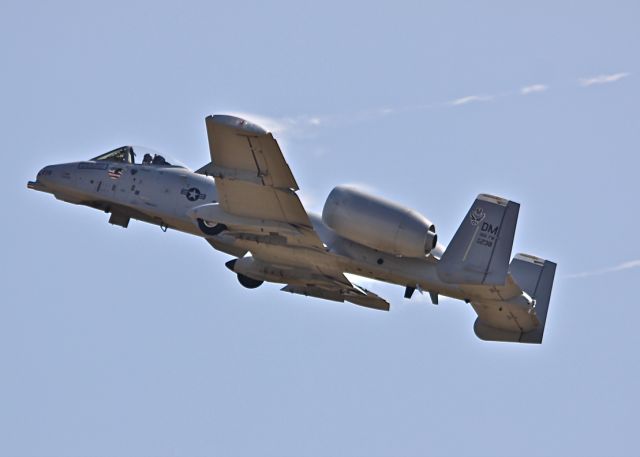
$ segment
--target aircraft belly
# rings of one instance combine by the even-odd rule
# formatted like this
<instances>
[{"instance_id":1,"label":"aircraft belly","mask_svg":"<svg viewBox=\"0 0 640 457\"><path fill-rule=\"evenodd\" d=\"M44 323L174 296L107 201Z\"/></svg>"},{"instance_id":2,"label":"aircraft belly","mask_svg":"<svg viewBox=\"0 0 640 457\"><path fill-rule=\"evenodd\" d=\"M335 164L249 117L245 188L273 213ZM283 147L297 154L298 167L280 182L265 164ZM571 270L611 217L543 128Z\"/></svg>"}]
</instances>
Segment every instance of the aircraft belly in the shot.
<instances>
[{"instance_id":1,"label":"aircraft belly","mask_svg":"<svg viewBox=\"0 0 640 457\"><path fill-rule=\"evenodd\" d=\"M334 256L322 251L301 247L276 245L246 241L244 242L240 241L238 244L249 249L254 257L270 263L295 267L308 268L312 270L320 271L333 272L341 270L338 259Z\"/></svg>"},{"instance_id":2,"label":"aircraft belly","mask_svg":"<svg viewBox=\"0 0 640 457\"><path fill-rule=\"evenodd\" d=\"M443 283L439 278L435 269L436 260L430 257L425 257L424 259L400 257L384 253L337 236L331 236L331 233L324 233L325 243L329 244L331 254L339 255L347 273L370 277L382 281L398 285L415 287L460 299L466 298L463 293L456 285Z\"/></svg>"},{"instance_id":3,"label":"aircraft belly","mask_svg":"<svg viewBox=\"0 0 640 457\"><path fill-rule=\"evenodd\" d=\"M460 299L465 299L464 293L458 289L439 280L434 265L425 260L400 258L384 255L376 251L371 250L375 255L374 260L368 261L362 257L353 257L331 251L327 252L292 246L273 245L262 243L248 242L240 240L236 244L249 250L255 258L267 264L284 266L291 268L328 274L339 272L344 272L373 278L381 281L404 286L411 285L430 291ZM377 259L384 256L382 265L377 264ZM288 280L293 284L296 278L292 276ZM283 281L272 279L267 279L278 283Z\"/></svg>"},{"instance_id":4,"label":"aircraft belly","mask_svg":"<svg viewBox=\"0 0 640 457\"><path fill-rule=\"evenodd\" d=\"M238 240L236 244L250 251L253 256L267 263L327 273L338 271L368 277L388 283L414 287L441 295L462 300L468 300L488 296L498 298L484 288L472 286L467 288L457 285L445 283L437 275L435 259L404 258L382 253L346 240L334 240L327 252L299 247Z\"/></svg>"}]
</instances>

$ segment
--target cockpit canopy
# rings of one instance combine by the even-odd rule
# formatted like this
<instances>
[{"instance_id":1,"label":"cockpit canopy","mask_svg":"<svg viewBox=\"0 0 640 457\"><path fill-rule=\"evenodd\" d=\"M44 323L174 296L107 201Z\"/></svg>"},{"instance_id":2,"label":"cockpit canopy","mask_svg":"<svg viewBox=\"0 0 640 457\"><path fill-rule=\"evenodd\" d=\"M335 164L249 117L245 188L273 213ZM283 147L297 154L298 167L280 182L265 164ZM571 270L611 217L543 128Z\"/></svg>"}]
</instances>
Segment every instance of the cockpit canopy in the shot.
<instances>
[{"instance_id":1,"label":"cockpit canopy","mask_svg":"<svg viewBox=\"0 0 640 457\"><path fill-rule=\"evenodd\" d=\"M165 157L150 149L136 146L134 151L134 146L123 146L91 159L91 161L102 161L124 163L132 164L139 163L147 165L171 166L182 167L184 166L174 161L171 163L165 159ZM136 158L138 158L138 162L136 162Z\"/></svg>"}]
</instances>

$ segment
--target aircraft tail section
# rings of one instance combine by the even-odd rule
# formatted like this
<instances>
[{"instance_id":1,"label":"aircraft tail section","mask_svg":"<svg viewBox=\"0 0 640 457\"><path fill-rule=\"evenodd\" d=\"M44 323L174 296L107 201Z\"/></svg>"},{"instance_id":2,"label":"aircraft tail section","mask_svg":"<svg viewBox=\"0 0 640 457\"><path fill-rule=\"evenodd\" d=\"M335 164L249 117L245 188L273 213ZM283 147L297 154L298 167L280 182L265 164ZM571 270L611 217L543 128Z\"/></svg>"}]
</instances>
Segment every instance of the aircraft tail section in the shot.
<instances>
[{"instance_id":1,"label":"aircraft tail section","mask_svg":"<svg viewBox=\"0 0 640 457\"><path fill-rule=\"evenodd\" d=\"M482 285L504 285L506 280L519 210L519 204L502 198L484 194L479 194L437 265L437 271L440 278L447 283Z\"/></svg>"},{"instance_id":2,"label":"aircraft tail section","mask_svg":"<svg viewBox=\"0 0 640 457\"><path fill-rule=\"evenodd\" d=\"M512 310L507 303L498 307L492 306L482 306L483 303L473 304L479 316L474 325L474 330L478 338L489 341L502 341L541 344L544 332L556 267L556 263L526 254L517 254L511 263L509 273L514 282L529 296L534 300L535 305L532 312L532 320L519 319L517 313ZM524 325L530 322L535 322L534 328ZM504 319L505 313L511 317L507 323Z\"/></svg>"}]
</instances>

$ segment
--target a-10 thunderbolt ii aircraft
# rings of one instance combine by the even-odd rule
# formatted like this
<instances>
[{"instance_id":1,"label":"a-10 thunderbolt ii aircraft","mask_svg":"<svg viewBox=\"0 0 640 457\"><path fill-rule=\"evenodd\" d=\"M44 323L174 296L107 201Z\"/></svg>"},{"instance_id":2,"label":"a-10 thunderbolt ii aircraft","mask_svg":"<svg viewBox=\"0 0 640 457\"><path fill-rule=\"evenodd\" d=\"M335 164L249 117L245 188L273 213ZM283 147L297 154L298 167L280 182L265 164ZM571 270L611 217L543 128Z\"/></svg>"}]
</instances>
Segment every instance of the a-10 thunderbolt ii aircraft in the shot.
<instances>
[{"instance_id":1,"label":"a-10 thunderbolt ii aircraft","mask_svg":"<svg viewBox=\"0 0 640 457\"><path fill-rule=\"evenodd\" d=\"M110 212L110 223L126 228L131 218L204 237L213 248L236 257L225 264L245 287L256 288L265 281L285 284L283 291L341 302L346 301L376 310L389 310L389 303L374 293L350 282L345 272L403 286L405 298L410 298L416 289L428 292L435 305L440 294L470 303L478 316L473 329L482 340L541 343L543 336L556 264L528 254L517 254L511 261L511 251L519 208L519 203L487 194L478 195L447 248L438 244L435 225L417 212L349 186L335 187L328 197L321 215L307 214L296 193L298 186L272 133L246 120L224 114L205 118L212 161L195 172L148 153L141 161L133 147L124 146L86 161L47 166L38 173L36 181L28 183L28 188L53 194L57 199Z\"/></svg>"}]
</instances>

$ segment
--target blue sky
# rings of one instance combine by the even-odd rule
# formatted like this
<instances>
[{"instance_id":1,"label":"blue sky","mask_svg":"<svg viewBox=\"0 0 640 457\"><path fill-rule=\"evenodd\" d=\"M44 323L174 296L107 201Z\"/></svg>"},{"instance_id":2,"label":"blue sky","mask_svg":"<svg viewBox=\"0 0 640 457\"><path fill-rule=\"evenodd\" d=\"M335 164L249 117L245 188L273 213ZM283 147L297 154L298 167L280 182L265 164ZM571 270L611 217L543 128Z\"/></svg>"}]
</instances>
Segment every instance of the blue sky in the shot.
<instances>
[{"instance_id":1,"label":"blue sky","mask_svg":"<svg viewBox=\"0 0 640 457\"><path fill-rule=\"evenodd\" d=\"M389 2L385 3L301 2L4 2L0 6L0 110L4 203L0 322L0 456L174 456L247 455L288 456L635 455L640 365L636 285L640 276L640 248L637 242L640 121L638 2ZM273 129L300 185L307 208L318 212L333 185L353 182L418 210L436 223L441 241L448 242L477 193L494 193L522 203L514 248L559 262L544 342L540 347L481 342L473 335L474 311L462 302L444 301L435 308L424 296L404 301L402 288L374 282L370 287L393 304L390 314L286 294L271 284L252 291L242 288L224 265L228 257L211 249L202 239L133 221L127 230L107 224L108 215L26 190L26 183L46 164L85 159L125 143L149 146L197 168L209 161L204 116L214 113L244 113Z\"/></svg>"}]
</instances>

